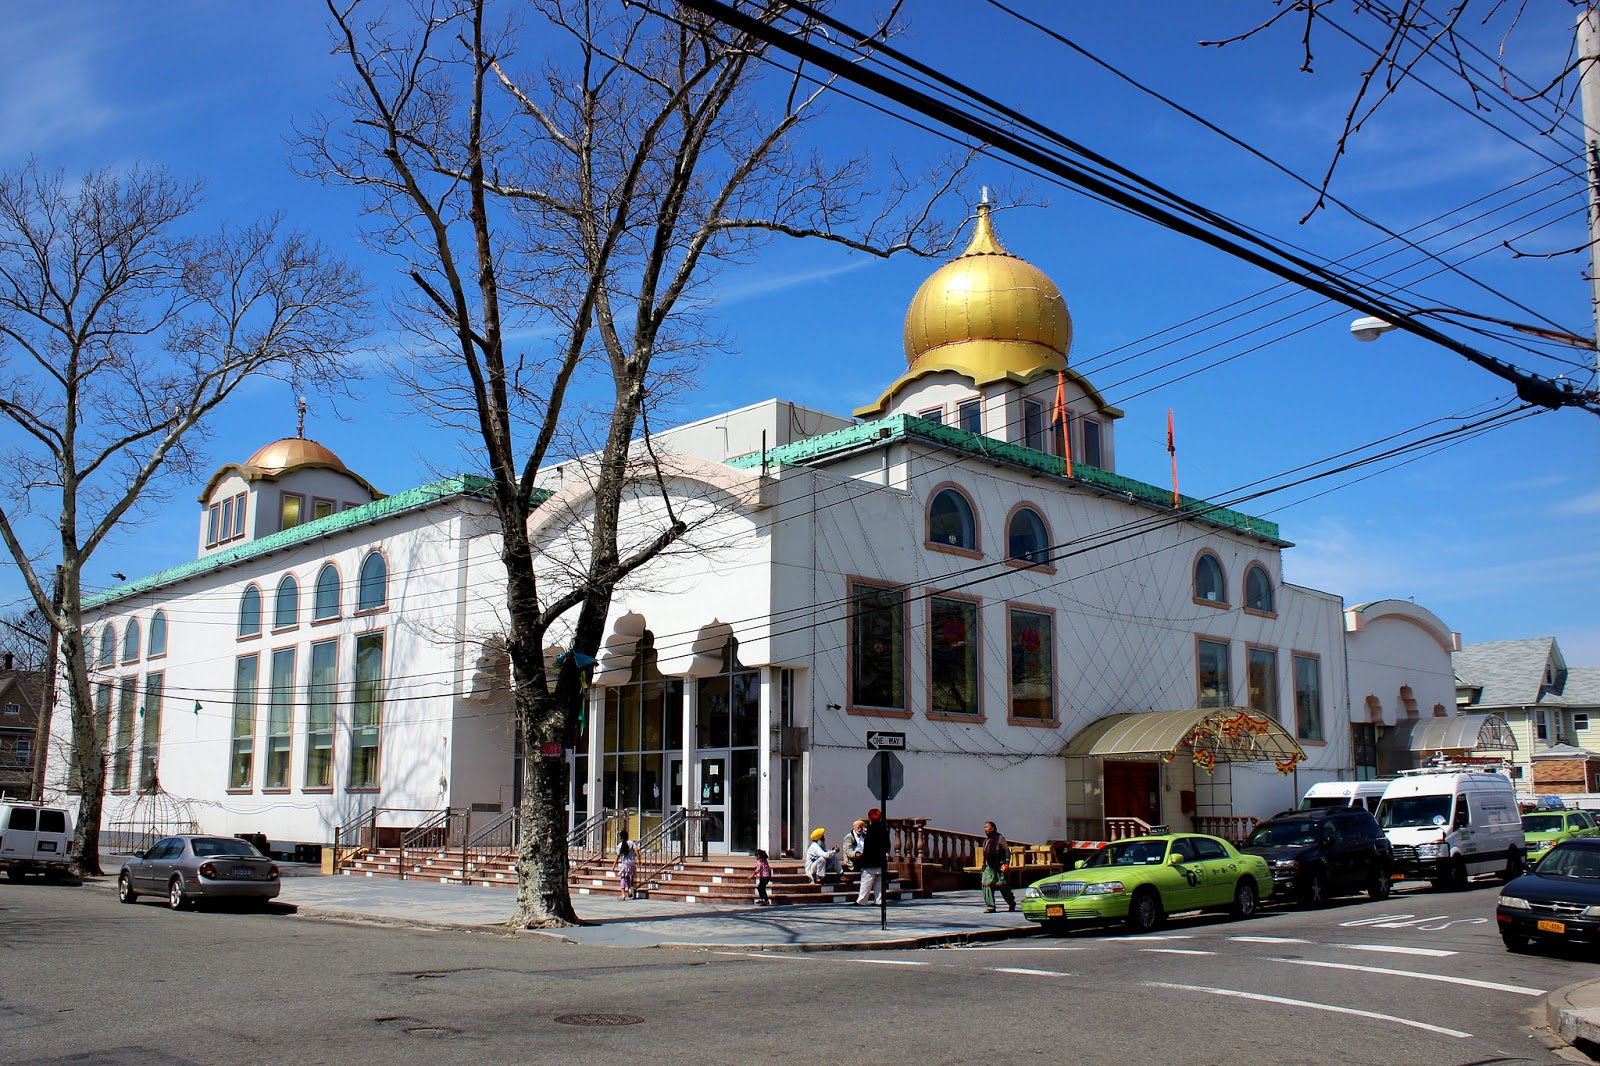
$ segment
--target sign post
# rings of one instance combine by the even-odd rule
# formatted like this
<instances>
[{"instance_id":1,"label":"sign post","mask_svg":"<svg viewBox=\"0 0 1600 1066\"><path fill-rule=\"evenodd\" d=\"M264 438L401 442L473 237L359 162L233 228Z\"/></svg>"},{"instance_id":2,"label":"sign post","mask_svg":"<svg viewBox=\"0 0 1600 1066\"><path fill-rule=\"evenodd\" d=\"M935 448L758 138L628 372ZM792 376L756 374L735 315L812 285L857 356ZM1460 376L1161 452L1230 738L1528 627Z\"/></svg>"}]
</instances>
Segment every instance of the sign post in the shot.
<instances>
[{"instance_id":1,"label":"sign post","mask_svg":"<svg viewBox=\"0 0 1600 1066\"><path fill-rule=\"evenodd\" d=\"M884 832L888 833L887 816L888 802L896 796L903 787L903 765L894 752L906 750L906 733L868 729L866 736L866 746L876 752L868 764L867 785L870 792L879 800ZM884 891L880 891L880 929L887 929L886 888L889 868L887 852L882 873Z\"/></svg>"}]
</instances>

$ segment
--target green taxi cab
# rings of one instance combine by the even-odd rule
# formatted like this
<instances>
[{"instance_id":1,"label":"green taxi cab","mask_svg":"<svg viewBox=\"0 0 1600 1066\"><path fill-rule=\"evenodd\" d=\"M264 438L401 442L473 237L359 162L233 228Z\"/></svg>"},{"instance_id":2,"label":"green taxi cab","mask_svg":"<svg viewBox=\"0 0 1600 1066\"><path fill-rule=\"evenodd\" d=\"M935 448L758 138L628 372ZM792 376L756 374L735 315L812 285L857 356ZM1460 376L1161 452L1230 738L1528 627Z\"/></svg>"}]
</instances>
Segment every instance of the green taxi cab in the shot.
<instances>
[{"instance_id":1,"label":"green taxi cab","mask_svg":"<svg viewBox=\"0 0 1600 1066\"><path fill-rule=\"evenodd\" d=\"M1521 817L1528 858L1531 862L1543 856L1553 845L1570 839L1600 835L1600 827L1590 813L1582 810L1549 810L1530 812Z\"/></svg>"},{"instance_id":2,"label":"green taxi cab","mask_svg":"<svg viewBox=\"0 0 1600 1066\"><path fill-rule=\"evenodd\" d=\"M1114 842L1068 871L1039 880L1024 890L1021 907L1024 917L1050 931L1062 931L1076 924L1123 921L1133 933L1156 928L1169 914L1198 910L1226 910L1241 918L1253 916L1261 900L1273 892L1273 878L1265 859L1241 853L1225 840L1207 835L1177 833L1130 838Z\"/></svg>"}]
</instances>

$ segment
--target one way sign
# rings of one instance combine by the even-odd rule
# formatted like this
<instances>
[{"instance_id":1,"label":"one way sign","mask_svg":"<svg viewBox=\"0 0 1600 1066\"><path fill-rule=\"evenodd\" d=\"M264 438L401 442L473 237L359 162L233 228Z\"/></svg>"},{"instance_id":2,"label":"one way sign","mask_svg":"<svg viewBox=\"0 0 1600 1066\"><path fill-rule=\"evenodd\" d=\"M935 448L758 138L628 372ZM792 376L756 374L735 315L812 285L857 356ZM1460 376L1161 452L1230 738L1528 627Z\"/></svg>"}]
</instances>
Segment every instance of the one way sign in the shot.
<instances>
[{"instance_id":1,"label":"one way sign","mask_svg":"<svg viewBox=\"0 0 1600 1066\"><path fill-rule=\"evenodd\" d=\"M875 750L891 750L902 751L906 750L906 734L902 732L867 730L866 735L866 747Z\"/></svg>"}]
</instances>

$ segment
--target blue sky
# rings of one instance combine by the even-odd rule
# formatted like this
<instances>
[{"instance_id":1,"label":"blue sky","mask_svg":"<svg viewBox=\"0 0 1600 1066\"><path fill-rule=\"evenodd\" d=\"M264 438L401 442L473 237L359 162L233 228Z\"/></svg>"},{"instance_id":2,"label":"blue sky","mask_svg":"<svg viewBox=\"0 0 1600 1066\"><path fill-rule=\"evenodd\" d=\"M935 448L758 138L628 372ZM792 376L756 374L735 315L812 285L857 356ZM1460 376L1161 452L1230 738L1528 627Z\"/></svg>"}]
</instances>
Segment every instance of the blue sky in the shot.
<instances>
[{"instance_id":1,"label":"blue sky","mask_svg":"<svg viewBox=\"0 0 1600 1066\"><path fill-rule=\"evenodd\" d=\"M1174 409L1183 491L1205 498L1431 420L1487 408L1510 398L1510 387L1443 350L1401 334L1357 345L1346 328L1353 315L1301 294L1266 312L1239 308L1200 323L1233 322L1157 349L1144 339L1275 285L1256 269L995 161L979 162L970 185L1028 184L1045 206L1002 212L996 225L1010 249L1048 271L1067 297L1076 329L1070 361L1127 413L1117 432L1120 472L1165 485L1165 412ZM291 123L325 107L338 68L317 3L254 4L170 0L156 5L85 2L17 7L0 42L0 167L34 156L72 172L149 160L208 182L207 218L243 220L276 209L359 262L380 294L396 284L396 267L358 246L355 195L294 177L287 162ZM1596 416L1566 411L1541 415L1359 481L1373 469L1252 502L1243 509L1274 518L1297 546L1284 554L1286 579L1342 594L1349 603L1394 595L1430 607L1469 642L1555 634L1573 665L1600 664L1600 624L1592 605L1600 577ZM1418 301L1526 322L1531 309L1582 335L1594 332L1580 257L1512 259L1501 240L1531 252L1573 247L1584 241L1582 181L1550 170L1574 157L1573 137L1534 137L1498 96L1483 117L1520 133L1521 144L1420 87L1402 89L1353 141L1333 184L1334 193L1391 230L1404 230L1483 197L1487 216L1428 243L1481 285L1414 265L1399 278ZM1313 196L1176 112L985 5L961 0L910 0L903 49L1199 202L1326 259L1345 256L1380 239L1374 228L1334 209L1298 225ZM934 264L909 258L879 263L820 245L788 243L718 278L717 325L729 339L675 413L684 421L775 395L842 413L876 397L904 368L899 336L906 303ZM1195 42L1235 34L1275 9L1267 3L1199 5L1161 1L1133 8L1017 3L1091 52L1312 178L1323 173L1365 57L1325 26L1316 42L1315 75L1299 73L1299 31L1289 26L1219 50ZM417 419L381 377L336 410L315 397L307 431L384 491L398 491L462 466L462 442ZM158 515L121 533L88 567L87 588L191 558L195 541L195 486L182 485ZM814 131L819 148L925 161L944 149L931 137L842 99ZM294 397L287 386L266 381L248 389L217 422L213 463L242 460L264 442L294 432ZM1538 83L1563 66L1570 36L1567 4L1534 5L1504 47L1508 67ZM10 565L0 568L0 606L16 603L22 590ZM1428 82L1465 100L1439 67L1423 66ZM836 12L862 22L872 7L846 0ZM1488 27L1478 42L1494 53L1501 27ZM1287 309L1303 313L1239 340ZM1336 10L1345 27L1373 37L1373 29ZM1559 353L1592 366L1593 352Z\"/></svg>"}]
</instances>

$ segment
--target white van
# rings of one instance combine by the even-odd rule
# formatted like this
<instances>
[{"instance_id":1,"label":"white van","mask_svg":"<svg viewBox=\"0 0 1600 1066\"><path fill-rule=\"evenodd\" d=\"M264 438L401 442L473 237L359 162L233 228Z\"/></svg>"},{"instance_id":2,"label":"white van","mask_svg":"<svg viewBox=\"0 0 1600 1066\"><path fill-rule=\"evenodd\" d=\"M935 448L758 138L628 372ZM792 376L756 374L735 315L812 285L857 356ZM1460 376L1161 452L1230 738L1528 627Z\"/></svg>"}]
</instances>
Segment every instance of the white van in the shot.
<instances>
[{"instance_id":1,"label":"white van","mask_svg":"<svg viewBox=\"0 0 1600 1066\"><path fill-rule=\"evenodd\" d=\"M1513 781L1501 773L1477 768L1451 771L1408 773L1389 783L1375 815L1393 847L1396 877L1429 879L1437 890L1464 888L1469 877L1493 872L1508 881L1524 870L1525 843Z\"/></svg>"},{"instance_id":2,"label":"white van","mask_svg":"<svg viewBox=\"0 0 1600 1066\"><path fill-rule=\"evenodd\" d=\"M40 873L52 878L70 873L70 844L72 837L71 817L67 809L17 802L0 802L0 867L11 880L19 880L27 873Z\"/></svg>"},{"instance_id":3,"label":"white van","mask_svg":"<svg viewBox=\"0 0 1600 1066\"><path fill-rule=\"evenodd\" d=\"M1375 811L1389 784L1390 780L1371 780L1367 781L1339 781L1314 783L1306 790L1298 809L1307 810L1326 808L1350 808L1359 807L1371 812Z\"/></svg>"}]
</instances>

